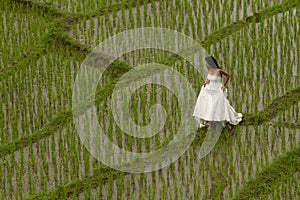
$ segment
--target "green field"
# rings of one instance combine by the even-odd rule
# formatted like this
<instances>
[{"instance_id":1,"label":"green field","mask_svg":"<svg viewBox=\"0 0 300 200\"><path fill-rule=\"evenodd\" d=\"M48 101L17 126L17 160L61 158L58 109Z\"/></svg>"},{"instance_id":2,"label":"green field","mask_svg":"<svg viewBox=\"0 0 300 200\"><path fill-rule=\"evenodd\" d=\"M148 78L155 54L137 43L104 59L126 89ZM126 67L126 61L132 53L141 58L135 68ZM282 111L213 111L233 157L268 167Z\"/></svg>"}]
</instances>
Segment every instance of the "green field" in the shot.
<instances>
[{"instance_id":1,"label":"green field","mask_svg":"<svg viewBox=\"0 0 300 200\"><path fill-rule=\"evenodd\" d=\"M214 199L300 199L300 118L300 50L299 30L300 2L292 0L230 0L226 1L200 0L95 0L0 0L1 11L0 20L0 98L0 199ZM177 161L162 169L148 173L135 174L118 171L103 164L92 156L88 150L82 145L73 121L72 106L72 87L81 64L94 47L111 36L129 29L154 26L173 29L189 36L203 46L210 55L214 55L223 69L231 74L228 84L228 99L233 107L244 115L243 121L237 126L227 125L216 145L210 153L202 159L196 159L200 148L208 129L199 129L191 146ZM188 80L197 94L200 90L203 80L198 72L184 59L169 52L155 49L145 49L125 54L110 65L101 84L97 89L95 100L98 111L98 122L106 131L109 138L121 148L137 152L148 152L155 148L159 148L171 141L180 123L179 112L184 112L184 108L179 107L175 96L167 88L157 85L142 86L131 99L132 117L137 124L147 124L149 120L148 111L153 104L162 104L168 113L164 129L156 135L147 139L136 138L125 133L118 127L109 108L111 95L115 85L121 76L140 64L154 62L170 65Z\"/></svg>"}]
</instances>

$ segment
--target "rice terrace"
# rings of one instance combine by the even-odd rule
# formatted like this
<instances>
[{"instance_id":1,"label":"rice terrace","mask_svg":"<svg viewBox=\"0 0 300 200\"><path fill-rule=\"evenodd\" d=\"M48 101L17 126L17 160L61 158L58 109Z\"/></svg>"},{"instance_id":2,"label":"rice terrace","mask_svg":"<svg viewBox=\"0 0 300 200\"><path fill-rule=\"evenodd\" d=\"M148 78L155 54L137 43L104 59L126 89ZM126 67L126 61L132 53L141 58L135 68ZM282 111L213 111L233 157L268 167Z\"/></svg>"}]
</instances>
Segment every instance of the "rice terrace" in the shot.
<instances>
[{"instance_id":1,"label":"rice terrace","mask_svg":"<svg viewBox=\"0 0 300 200\"><path fill-rule=\"evenodd\" d=\"M0 199L137 199L213 200L226 199L286 199L293 200L300 199L300 110L300 47L299 32L300 2L295 0L84 0L1 0L0 31L1 48L0 56ZM235 109L245 115L238 125L227 124L212 150L199 160L199 149L208 132L207 128L198 128L194 133L191 144L177 160L159 169L144 173L132 173L115 169L100 161L84 145L74 121L74 88L76 77L84 61L100 43L119 33L143 27L158 27L177 31L198 42L208 54L216 57L221 67L231 75L228 84L228 99ZM135 137L120 128L111 109L113 92L124 75L134 70L142 77L147 70L140 72L138 66L149 63L157 63L168 66L182 76L198 96L205 75L196 70L203 65L194 66L187 60L173 52L152 48L145 48L125 53L109 64L95 90L95 95L86 94L95 105L96 119L106 135L118 148L137 153L153 152L166 146L178 135L184 113L193 119L186 106L181 104L174 92L160 84L146 84L135 90L129 98L128 115L120 125L131 127L129 120L142 127L155 120L154 110L163 108L165 119L163 126L150 137ZM171 82L171 86L188 101L192 96L181 91L178 82ZM128 88L128 84L142 78L129 76L121 87ZM79 113L91 108L91 104L83 104L77 108ZM191 56L192 60L203 59L198 56ZM180 49L184 45L179 43L174 45ZM115 52L122 47L112 46Z\"/></svg>"}]
</instances>

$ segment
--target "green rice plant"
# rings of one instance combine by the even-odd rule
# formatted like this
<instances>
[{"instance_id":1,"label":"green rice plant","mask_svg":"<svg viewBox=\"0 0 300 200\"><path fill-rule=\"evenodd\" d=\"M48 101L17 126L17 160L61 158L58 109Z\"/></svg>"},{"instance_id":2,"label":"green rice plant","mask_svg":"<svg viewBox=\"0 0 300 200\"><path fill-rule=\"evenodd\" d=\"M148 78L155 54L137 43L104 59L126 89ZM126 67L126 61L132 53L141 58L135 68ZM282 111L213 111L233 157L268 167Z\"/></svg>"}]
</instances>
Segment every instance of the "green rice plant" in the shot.
<instances>
[{"instance_id":1,"label":"green rice plant","mask_svg":"<svg viewBox=\"0 0 300 200\"><path fill-rule=\"evenodd\" d=\"M15 90L19 94L25 94L29 97L33 91L34 85L37 83L38 90L41 95L45 88L46 88L47 97L44 99L43 95L37 96L37 103L38 107L43 107L43 105L47 105L45 109L38 110L39 117L34 118L35 114L35 102L32 97L28 99L29 104L26 104L27 110L31 109L30 110L30 116L34 119L24 122L20 125L26 128L30 121L31 125L31 128L37 129L43 126L48 118L44 116L44 113L49 113L51 112L50 116L59 111L67 108L67 103L66 101L67 97L70 101L70 93L65 91L70 91L71 80L67 78L61 72L54 70L55 71L48 70L46 71L38 68L35 72L26 73L21 73L17 75L10 80L9 85L10 91L6 93L7 104L11 109L15 106L20 104L19 109L24 109L19 113L12 113L11 118L14 122L6 122L13 125L11 129L18 130L18 122L19 116L25 116L25 109L22 108L22 101L25 104L23 97L18 98L13 101L9 102L9 98L13 100ZM55 170L57 170L57 176L59 180L55 184L59 185L67 183L76 178L72 174L75 170L75 164L69 164L68 155L69 151L68 148L76 149L75 142L78 142L75 137L76 133L73 133L74 128L70 129L66 128L67 129L60 129L59 133L60 135L58 139L51 137L53 143L57 143L59 149L58 156L54 156L53 160L56 160ZM48 165L43 162L40 165L35 158L35 152L32 148L30 151L30 162L34 163L33 167L29 171L29 173L32 177L36 175L39 170L42 169L40 172L40 178L38 181L45 183L47 178L46 174L48 170ZM183 161L180 165L180 172L183 178L183 188L187 188L187 181L189 181L191 176L187 176L183 172L187 169L184 167L187 163ZM171 104L175 107L175 102L169 99L168 93L164 90L162 90L162 96L163 100L161 103L170 109L167 105ZM26 78L23 83L15 80L20 80L20 78L25 75L25 77L30 77L30 80L34 80L33 76L37 76L35 80L47 79L42 82L26 82ZM86 174L90 173L90 168L92 167L89 163L89 160L84 156L81 161L86 162L84 170ZM30 178L30 182L31 194L36 192L37 185L34 180L34 178ZM113 127L112 118L110 114L109 137L113 138L111 134L115 134ZM93 34L92 32L88 32L83 35L89 43L93 40L91 38ZM59 95L58 99L55 96L53 91L49 96L49 91L51 90L52 82L58 90L54 91ZM241 71L246 74L250 75L250 77L253 77L253 72L247 68L243 68ZM91 188L88 187L92 184L89 179L87 182L88 186L84 193L89 197ZM15 160L11 159L12 161L11 165L17 172L19 175L21 168L16 168L17 162L12 162ZM108 22L108 27L107 36L114 32L111 25L112 22ZM152 14L146 17L148 25L153 25L151 21L153 20ZM37 143L39 148L46 149L48 144L44 143ZM253 25L254 33L258 33L265 34L262 30L259 30ZM268 94L269 97L273 97L270 89L264 90L264 94ZM62 193L62 197L67 197L67 190L57 190ZM258 52L263 55L267 55L267 48L265 48ZM25 93L22 91L21 86L25 84L28 88ZM246 100L250 101L249 92L247 93L244 88L243 94L248 94L246 96ZM82 192L78 187L73 197L75 198L78 194ZM177 192L181 195L181 197L185 196L185 191L183 189ZM186 33L189 33L190 27L186 24L184 28ZM264 161L258 158L257 161L258 165L263 165ZM281 57L287 55L287 49L283 49ZM45 150L40 153L43 159L47 155ZM171 190L167 190L167 179L164 183L165 190L161 192L168 191L169 192ZM242 86L246 86L248 82L240 79ZM281 92L275 93L275 97L281 95L284 91L277 90ZM249 106L247 102L246 109L253 111L253 107ZM175 27L176 23L172 18L169 22ZM214 21L214 29L218 28L218 21ZM47 63L46 69L50 68L51 64L56 63L56 61L48 65L48 61L44 61ZM78 10L82 8L86 9L86 7L83 3L81 6L78 6ZM182 68L178 70L186 76L188 76ZM14 193L15 188L12 184L10 191ZM244 99L239 99L239 106L244 102ZM262 149L262 154L260 155L266 156L265 149ZM175 13L176 10L174 6L171 10L171 13ZM63 63L61 59L58 59L57 65ZM266 87L270 88L270 82L266 82ZM52 143L52 152L56 151L56 150ZM151 55L149 52L144 53L147 57ZM114 189L112 186L110 193L114 193ZM78 155L82 153L83 150L78 150ZM55 104L52 108L48 102ZM215 45L214 48L220 48L220 45ZM267 60L262 60L261 63L265 64ZM72 132L72 139L67 133L69 133ZM263 138L255 138L256 142ZM243 173L246 174L245 171L246 168L242 168ZM60 80L53 83L55 76L57 80ZM131 26L132 20L127 23ZM245 158L245 155L240 155L241 158ZM167 126L170 129L171 124L167 124ZM243 58L243 53L240 53L241 58ZM68 73L71 74L71 69L70 67ZM137 101L135 101L134 106L137 106ZM192 165L189 165L189 169L193 168ZM141 117L138 113L135 117ZM104 115L100 118L104 121ZM10 173L11 175L7 177L12 177L12 170ZM58 51L59 54L63 53L63 51ZM74 160L78 158L77 156L74 156ZM222 191L219 188L215 191ZM164 178L165 174L160 174ZM207 177L211 176L211 174L207 174ZM221 163L216 162L217 166ZM236 177L243 179L244 176L240 177ZM183 17L180 19L189 19ZM241 45L244 43L240 42L239 45ZM68 86L64 85L69 82ZM176 116L174 119L179 120ZM133 143L134 139L130 138ZM65 6L68 4L60 4ZM212 15L218 19L216 15ZM142 54L136 54L140 56L144 54ZM208 185L206 185L208 193ZM183 8L178 9L183 11ZM13 43L14 47L17 46ZM261 43L264 40L260 40ZM31 66L30 68L36 68ZM16 85L14 82L18 82ZM169 135L165 135L166 138ZM75 150L74 154L77 154ZM73 159L72 155L70 159ZM97 167L96 163L95 165L93 166ZM67 63L70 62L68 59ZM143 102L145 100L140 100ZM287 138L282 138L284 140ZM33 144L31 142L30 146ZM223 48L226 49L226 46ZM121 25L119 28L121 29ZM250 47L245 45L246 47ZM5 90L4 88L1 90ZM13 88L17 88L16 90ZM285 141L283 142L285 145ZM244 151L240 151L241 153ZM142 184L140 187L142 188ZM44 190L47 188L43 188ZM141 145L140 143L137 144ZM45 172L44 170L45 165Z\"/></svg>"}]
</instances>

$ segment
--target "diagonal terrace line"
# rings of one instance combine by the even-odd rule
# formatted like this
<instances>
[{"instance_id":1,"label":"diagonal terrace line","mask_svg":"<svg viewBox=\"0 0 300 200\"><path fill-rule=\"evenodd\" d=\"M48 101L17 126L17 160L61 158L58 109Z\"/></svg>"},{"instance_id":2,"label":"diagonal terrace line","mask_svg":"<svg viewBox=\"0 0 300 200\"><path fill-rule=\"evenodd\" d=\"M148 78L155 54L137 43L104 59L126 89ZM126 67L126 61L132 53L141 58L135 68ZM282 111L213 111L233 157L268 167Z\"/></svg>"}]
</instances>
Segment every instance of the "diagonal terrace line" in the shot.
<instances>
[{"instance_id":1,"label":"diagonal terrace line","mask_svg":"<svg viewBox=\"0 0 300 200\"><path fill-rule=\"evenodd\" d=\"M245 117L245 121L242 121L241 124L248 123L254 124L252 123L254 123L258 125L262 124L264 122L273 118L281 111L283 111L290 107L289 103L292 102L293 104L297 104L299 102L300 98L300 86L298 86L298 87L288 92L284 95L276 98L265 108L257 113L254 114L249 117L247 116Z\"/></svg>"},{"instance_id":2,"label":"diagonal terrace line","mask_svg":"<svg viewBox=\"0 0 300 200\"><path fill-rule=\"evenodd\" d=\"M101 184L105 183L111 175L115 180L121 175L127 175L131 173L118 171L113 169L106 166L102 166L94 170L94 175L87 175L82 179L76 179L72 181L65 185L60 185L52 189L45 192L38 192L28 197L28 199L49 199L53 197L57 199L62 198L65 194L68 197L72 196L75 192L79 192L76 194L79 194L89 187L95 188ZM257 125L257 122L261 123L266 122L275 117L276 114L298 102L293 97L295 95L298 101L300 97L300 86L296 89L291 91L281 97L274 99L270 105L265 109L259 113L268 113L270 109L272 110L271 105L277 105L278 109L274 108L278 111L276 113L272 112L273 115L268 115L268 118L263 117L262 121L254 120L249 120L250 119L254 119L259 116L252 117L248 114L245 114L246 118L241 121L249 125ZM198 129L196 136L193 143L200 144L204 141L206 129ZM227 129L231 132L234 132L235 127L231 125L224 128ZM164 141L160 146L162 147L168 143L168 141ZM91 183L91 186L87 186L87 182ZM280 104L285 104L285 106L280 106ZM248 119L249 121L245 120Z\"/></svg>"},{"instance_id":3,"label":"diagonal terrace line","mask_svg":"<svg viewBox=\"0 0 300 200\"><path fill-rule=\"evenodd\" d=\"M293 123L283 122L279 121L281 122L272 122L271 126L272 125L278 127L285 127L291 129L300 129L300 123Z\"/></svg>"},{"instance_id":4,"label":"diagonal terrace line","mask_svg":"<svg viewBox=\"0 0 300 200\"><path fill-rule=\"evenodd\" d=\"M40 14L44 17L44 15L46 15L46 19L49 17L53 17L57 18L61 17L65 17L69 15L69 12L67 12L54 6L53 4L49 3L45 3L32 0L9 0L12 6L15 3L21 4L29 8L30 9L34 9Z\"/></svg>"},{"instance_id":5,"label":"diagonal terrace line","mask_svg":"<svg viewBox=\"0 0 300 200\"><path fill-rule=\"evenodd\" d=\"M259 199L267 199L267 194L273 190L272 186L276 185L288 179L294 173L300 170L300 145L290 151L283 154L278 157L274 158L273 162L258 172L254 177L250 177L242 187L238 190L236 195L232 198L235 200L242 200L255 199L259 197Z\"/></svg>"},{"instance_id":6,"label":"diagonal terrace line","mask_svg":"<svg viewBox=\"0 0 300 200\"><path fill-rule=\"evenodd\" d=\"M135 0L137 1L125 0L121 1L121 2L104 5L97 9L91 11L77 12L73 13L68 11L67 10L56 7L54 4L50 3L39 2L34 0L8 0L12 3L16 3L24 5L30 8L36 9L38 13L42 15L46 15L46 19L50 16L58 19L61 18L66 18L62 21L67 22L76 23L82 20L84 20L84 17L94 17L99 15L103 15L105 11L111 12L114 8L117 11L123 9L123 8L128 9L128 8L137 6L138 1L139 2L141 6L146 3L150 3L154 0Z\"/></svg>"},{"instance_id":7,"label":"diagonal terrace line","mask_svg":"<svg viewBox=\"0 0 300 200\"><path fill-rule=\"evenodd\" d=\"M105 10L106 11L111 12L112 10L119 11L123 9L127 9L136 7L138 2L140 6L153 2L153 0L139 0L133 1L129 0L125 0L123 1L118 3L114 3L106 5L98 9L94 10L90 12L78 12L71 15L62 20L62 23L66 23L70 24L77 23L85 19L85 17L95 17L100 15L104 15ZM158 1L159 0L154 0L154 2Z\"/></svg>"},{"instance_id":8,"label":"diagonal terrace line","mask_svg":"<svg viewBox=\"0 0 300 200\"><path fill-rule=\"evenodd\" d=\"M244 20L240 20L233 23L225 27L221 28L212 34L206 37L202 44L205 46L219 41L225 37L234 33L246 27L251 23L258 23L264 21L264 20L269 18L280 13L285 13L283 12L289 11L293 8L299 6L299 1L289 0L290 1L285 1L284 3L270 7L267 8L251 16L246 17Z\"/></svg>"},{"instance_id":9,"label":"diagonal terrace line","mask_svg":"<svg viewBox=\"0 0 300 200\"><path fill-rule=\"evenodd\" d=\"M12 63L8 66L1 70L0 71L0 80L2 80L11 76L17 72L21 69L26 67L30 65L33 60L35 60L34 61L38 59L40 55L44 54L46 52L46 48L41 45L34 46L36 47L31 48L21 56L16 61Z\"/></svg>"}]
</instances>

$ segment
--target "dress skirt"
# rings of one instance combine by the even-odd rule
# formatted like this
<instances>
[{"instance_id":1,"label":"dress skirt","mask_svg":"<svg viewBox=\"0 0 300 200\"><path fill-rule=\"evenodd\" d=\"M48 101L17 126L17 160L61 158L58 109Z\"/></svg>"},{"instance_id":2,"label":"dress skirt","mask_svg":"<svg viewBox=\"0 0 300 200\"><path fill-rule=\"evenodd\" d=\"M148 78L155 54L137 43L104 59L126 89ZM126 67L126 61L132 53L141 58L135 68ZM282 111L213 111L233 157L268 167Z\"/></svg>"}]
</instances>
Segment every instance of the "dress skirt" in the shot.
<instances>
[{"instance_id":1,"label":"dress skirt","mask_svg":"<svg viewBox=\"0 0 300 200\"><path fill-rule=\"evenodd\" d=\"M208 121L217 121L225 122L229 122L230 124L237 125L241 121L243 116L242 113L237 113L233 107L230 104L227 98L227 88L224 92L221 88L222 85L217 83L212 82L204 87L203 84L200 91L198 96L196 104L193 115L198 122L200 127L206 126Z\"/></svg>"}]
</instances>

